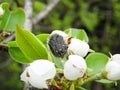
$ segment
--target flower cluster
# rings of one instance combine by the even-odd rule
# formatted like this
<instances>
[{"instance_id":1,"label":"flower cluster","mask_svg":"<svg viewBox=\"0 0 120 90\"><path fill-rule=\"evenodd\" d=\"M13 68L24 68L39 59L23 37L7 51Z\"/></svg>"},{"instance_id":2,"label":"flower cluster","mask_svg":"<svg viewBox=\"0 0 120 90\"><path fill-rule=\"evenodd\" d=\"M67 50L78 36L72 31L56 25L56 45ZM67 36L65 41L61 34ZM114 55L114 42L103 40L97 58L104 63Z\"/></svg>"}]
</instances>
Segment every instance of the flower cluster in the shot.
<instances>
[{"instance_id":1,"label":"flower cluster","mask_svg":"<svg viewBox=\"0 0 120 90\"><path fill-rule=\"evenodd\" d=\"M106 78L110 80L120 80L120 54L116 54L112 56L111 55L110 61L106 64L105 71L106 74L105 75Z\"/></svg>"},{"instance_id":2,"label":"flower cluster","mask_svg":"<svg viewBox=\"0 0 120 90\"><path fill-rule=\"evenodd\" d=\"M81 78L85 78L84 77L87 73L87 69L88 67L84 58L88 53L90 49L89 45L86 42L76 38L72 37L71 37L65 33L61 31L57 30L56 30L51 33L49 38L48 41L48 46L53 55L56 57L62 58L65 57L67 58L67 60L63 62L63 75L65 79L66 80L68 81L81 80ZM39 59L41 60L36 60L29 65L24 71L21 75L21 80L27 83L32 85L32 86L40 89L47 88L48 88L48 85L52 85L52 82L55 76L58 76L57 70L53 62L48 61L50 60L45 60ZM116 80L120 80L120 54L116 54L112 56L111 57L109 62L108 60L108 56L105 66L103 67L104 69L100 77L102 77L103 74L105 78L109 80L115 81Z\"/></svg>"},{"instance_id":3,"label":"flower cluster","mask_svg":"<svg viewBox=\"0 0 120 90\"><path fill-rule=\"evenodd\" d=\"M68 56L68 60L65 62L64 67L64 75L66 79L71 80L77 80L79 78L83 77L86 72L87 68L87 67L86 63L83 57L85 57L87 54L89 50L89 45L85 42L75 38L70 37L65 33L61 31L57 30L56 30L52 32L50 38L48 42L49 44L49 46L52 52L55 56L60 56L60 54L62 58L66 53ZM55 37L58 36L60 37ZM64 47L66 46L67 48ZM58 52L55 52L56 51Z\"/></svg>"},{"instance_id":4,"label":"flower cluster","mask_svg":"<svg viewBox=\"0 0 120 90\"><path fill-rule=\"evenodd\" d=\"M69 37L67 34L61 31L57 30L56 30L52 32L48 42L48 45L53 54L54 55L58 57L62 57L66 54L68 55L68 59L64 64L64 77L69 80L76 80L83 77L87 70L87 66L85 61L83 57L85 57L88 52L89 48L89 45L85 42L78 39ZM47 80L52 80L56 74L56 69L53 63L48 60L36 60L30 64L31 65L27 67L21 75L21 80L32 85L33 86L37 88L48 88L48 85L52 84L49 82L51 81L47 82L49 81Z\"/></svg>"}]
</instances>

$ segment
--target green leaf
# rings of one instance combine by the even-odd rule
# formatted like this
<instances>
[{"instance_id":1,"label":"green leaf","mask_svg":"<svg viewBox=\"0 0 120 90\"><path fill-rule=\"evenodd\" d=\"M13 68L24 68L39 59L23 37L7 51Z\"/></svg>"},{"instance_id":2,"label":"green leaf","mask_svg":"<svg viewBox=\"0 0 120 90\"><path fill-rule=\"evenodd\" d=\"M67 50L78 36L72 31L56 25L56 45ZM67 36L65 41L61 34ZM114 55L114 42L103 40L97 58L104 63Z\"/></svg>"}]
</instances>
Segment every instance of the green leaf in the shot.
<instances>
[{"instance_id":1,"label":"green leaf","mask_svg":"<svg viewBox=\"0 0 120 90\"><path fill-rule=\"evenodd\" d=\"M29 58L33 60L40 59L48 59L47 50L43 43L35 36L30 32L26 30L24 30L18 26L17 25L16 36L16 41L18 46L25 55L29 57Z\"/></svg>"},{"instance_id":2,"label":"green leaf","mask_svg":"<svg viewBox=\"0 0 120 90\"><path fill-rule=\"evenodd\" d=\"M79 39L88 43L89 40L87 35L85 31L83 29L79 29L69 28L71 29L66 29L65 32L71 37L73 37Z\"/></svg>"},{"instance_id":3,"label":"green leaf","mask_svg":"<svg viewBox=\"0 0 120 90\"><path fill-rule=\"evenodd\" d=\"M38 35L37 36L37 37L40 41L46 45L47 45L47 40L50 35L48 34L40 34Z\"/></svg>"},{"instance_id":4,"label":"green leaf","mask_svg":"<svg viewBox=\"0 0 120 90\"><path fill-rule=\"evenodd\" d=\"M97 26L98 22L98 16L96 12L94 13L93 13L86 11L82 11L80 14L81 20L86 27L87 27L89 31L93 32L95 27Z\"/></svg>"},{"instance_id":5,"label":"green leaf","mask_svg":"<svg viewBox=\"0 0 120 90\"><path fill-rule=\"evenodd\" d=\"M43 44L47 47L47 43L49 42L47 42L50 35L51 34L40 34L36 36ZM47 49L48 57L48 61L49 59L52 63L53 59L50 51L48 48Z\"/></svg>"},{"instance_id":6,"label":"green leaf","mask_svg":"<svg viewBox=\"0 0 120 90\"><path fill-rule=\"evenodd\" d=\"M11 41L13 42L9 42L8 45L9 55L10 53L11 58L17 62L24 64L29 63L31 63L33 60L26 57L17 45L15 41Z\"/></svg>"},{"instance_id":7,"label":"green leaf","mask_svg":"<svg viewBox=\"0 0 120 90\"><path fill-rule=\"evenodd\" d=\"M25 13L23 9L21 8L15 9L17 10L11 11L9 9L9 5L7 3L3 3L2 5L2 9L3 8L5 12L0 21L0 29L2 29L4 31L15 31L16 27L16 25L23 26L23 25L25 21Z\"/></svg>"},{"instance_id":8,"label":"green leaf","mask_svg":"<svg viewBox=\"0 0 120 90\"><path fill-rule=\"evenodd\" d=\"M103 68L104 70L104 68L107 63L109 59L108 56L105 55L101 53L93 53L89 54L86 58L86 62L89 69L91 69L90 73L89 71L88 74L90 76L91 76L97 73L99 73Z\"/></svg>"},{"instance_id":9,"label":"green leaf","mask_svg":"<svg viewBox=\"0 0 120 90\"><path fill-rule=\"evenodd\" d=\"M34 3L34 7L37 12L38 12L42 11L45 7L46 5L43 3L39 1L35 1Z\"/></svg>"},{"instance_id":10,"label":"green leaf","mask_svg":"<svg viewBox=\"0 0 120 90\"><path fill-rule=\"evenodd\" d=\"M53 60L57 68L59 68L63 69L62 58L60 58L53 56Z\"/></svg>"},{"instance_id":11,"label":"green leaf","mask_svg":"<svg viewBox=\"0 0 120 90\"><path fill-rule=\"evenodd\" d=\"M18 47L16 43L16 41L10 41L12 42L8 42L8 47Z\"/></svg>"},{"instance_id":12,"label":"green leaf","mask_svg":"<svg viewBox=\"0 0 120 90\"><path fill-rule=\"evenodd\" d=\"M99 79L101 80L96 80L97 82L104 83L112 83L114 82L106 79Z\"/></svg>"}]
</instances>

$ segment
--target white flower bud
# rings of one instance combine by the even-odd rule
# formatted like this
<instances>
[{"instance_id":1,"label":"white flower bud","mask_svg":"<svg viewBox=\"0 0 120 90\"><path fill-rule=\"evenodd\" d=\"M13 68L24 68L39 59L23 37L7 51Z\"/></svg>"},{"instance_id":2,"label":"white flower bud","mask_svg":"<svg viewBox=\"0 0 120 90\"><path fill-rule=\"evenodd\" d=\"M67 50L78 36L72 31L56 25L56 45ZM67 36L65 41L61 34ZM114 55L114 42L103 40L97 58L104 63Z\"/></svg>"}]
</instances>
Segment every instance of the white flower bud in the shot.
<instances>
[{"instance_id":1,"label":"white flower bud","mask_svg":"<svg viewBox=\"0 0 120 90\"><path fill-rule=\"evenodd\" d=\"M4 13L4 11L0 5L0 18Z\"/></svg>"},{"instance_id":2,"label":"white flower bud","mask_svg":"<svg viewBox=\"0 0 120 90\"><path fill-rule=\"evenodd\" d=\"M71 80L75 80L84 76L85 72L86 74L87 66L85 61L81 56L75 55L70 55L68 61L65 62L64 69L64 75L66 79Z\"/></svg>"},{"instance_id":3,"label":"white flower bud","mask_svg":"<svg viewBox=\"0 0 120 90\"><path fill-rule=\"evenodd\" d=\"M84 57L86 56L89 50L89 45L85 42L78 39L72 38L71 37L71 41L68 47L68 53L69 55L73 54L78 55Z\"/></svg>"},{"instance_id":4,"label":"white flower bud","mask_svg":"<svg viewBox=\"0 0 120 90\"><path fill-rule=\"evenodd\" d=\"M120 63L120 54L114 54L111 58L112 60L117 62Z\"/></svg>"},{"instance_id":5,"label":"white flower bud","mask_svg":"<svg viewBox=\"0 0 120 90\"><path fill-rule=\"evenodd\" d=\"M29 65L21 75L21 80L27 83L29 83L34 87L41 89L44 88L48 88L47 81L47 80L52 79L53 79L56 73L56 69L55 68L54 63L51 62L47 60L37 60L33 62L30 64L30 67Z\"/></svg>"},{"instance_id":6,"label":"white flower bud","mask_svg":"<svg viewBox=\"0 0 120 90\"><path fill-rule=\"evenodd\" d=\"M105 77L110 80L120 80L120 63L119 63L115 61L109 61L106 65L105 69L106 75Z\"/></svg>"}]
</instances>

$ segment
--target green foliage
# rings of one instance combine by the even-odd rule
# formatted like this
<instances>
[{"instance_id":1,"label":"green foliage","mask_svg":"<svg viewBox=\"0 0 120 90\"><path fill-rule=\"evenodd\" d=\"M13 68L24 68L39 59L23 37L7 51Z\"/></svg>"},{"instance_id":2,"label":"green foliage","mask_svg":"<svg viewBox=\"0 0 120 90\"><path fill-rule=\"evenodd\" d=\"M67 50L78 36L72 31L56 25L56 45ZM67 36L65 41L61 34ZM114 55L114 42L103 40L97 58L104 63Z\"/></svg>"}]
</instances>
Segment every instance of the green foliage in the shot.
<instances>
[{"instance_id":1,"label":"green foliage","mask_svg":"<svg viewBox=\"0 0 120 90\"><path fill-rule=\"evenodd\" d=\"M63 69L63 63L62 65L63 58L58 58L54 56L51 57L53 57L53 61L55 64L57 68L59 68Z\"/></svg>"},{"instance_id":2,"label":"green foliage","mask_svg":"<svg viewBox=\"0 0 120 90\"><path fill-rule=\"evenodd\" d=\"M91 71L87 74L90 76L94 75L100 72L102 71L100 70L103 70L109 59L108 56L105 55L101 53L93 53L89 54L86 58L86 61L87 65L90 70Z\"/></svg>"},{"instance_id":3,"label":"green foliage","mask_svg":"<svg viewBox=\"0 0 120 90\"><path fill-rule=\"evenodd\" d=\"M66 29L65 32L71 37L73 37L79 39L88 43L89 40L87 35L85 31L83 29L79 29L71 28L70 29Z\"/></svg>"},{"instance_id":4,"label":"green foliage","mask_svg":"<svg viewBox=\"0 0 120 90\"><path fill-rule=\"evenodd\" d=\"M27 58L17 45L15 41L10 42L8 43L9 53L12 58L17 62L22 63L29 63L33 61L32 59Z\"/></svg>"},{"instance_id":5,"label":"green foliage","mask_svg":"<svg viewBox=\"0 0 120 90\"><path fill-rule=\"evenodd\" d=\"M99 80L95 80L100 83L105 83L103 84L108 83L112 83L114 82L106 79L101 79Z\"/></svg>"},{"instance_id":6,"label":"green foliage","mask_svg":"<svg viewBox=\"0 0 120 90\"><path fill-rule=\"evenodd\" d=\"M29 63L33 61L33 60L40 59L48 59L47 54L46 48L43 44L44 42L44 44L48 42L46 41L49 35L50 34L44 34L38 35L36 38L32 33L28 32L30 31L24 30L21 28L17 26L16 35L16 42L12 42L14 41L8 43L9 51L11 57L16 61L22 63ZM42 39L41 37L42 35Z\"/></svg>"},{"instance_id":7,"label":"green foliage","mask_svg":"<svg viewBox=\"0 0 120 90\"><path fill-rule=\"evenodd\" d=\"M47 45L47 41L48 41L49 34L40 34L36 36L40 41L46 45Z\"/></svg>"},{"instance_id":8,"label":"green foliage","mask_svg":"<svg viewBox=\"0 0 120 90\"><path fill-rule=\"evenodd\" d=\"M45 7L46 5L45 4L41 2L35 1L34 4L34 9L37 11L35 12L39 12L42 11Z\"/></svg>"},{"instance_id":9,"label":"green foliage","mask_svg":"<svg viewBox=\"0 0 120 90\"><path fill-rule=\"evenodd\" d=\"M4 15L3 15L1 20L0 21L0 29L2 29L4 31L11 31L9 32L15 31L17 23L19 26L23 26L23 25L25 21L25 13L23 9L19 8L14 11L10 11L9 9L9 5L7 3L3 3L2 6L2 7L4 10Z\"/></svg>"},{"instance_id":10,"label":"green foliage","mask_svg":"<svg viewBox=\"0 0 120 90\"><path fill-rule=\"evenodd\" d=\"M27 57L30 59L34 60L39 59L46 59L48 58L47 55L48 57L47 52L46 50L47 50L43 43L36 37L30 32L26 30L24 30L18 26L17 25L16 32L16 42L18 46L25 55Z\"/></svg>"},{"instance_id":11,"label":"green foliage","mask_svg":"<svg viewBox=\"0 0 120 90\"><path fill-rule=\"evenodd\" d=\"M0 89L3 90L9 89L10 90L14 90L12 89L17 90L22 90L23 88L23 84L19 79L20 77L19 76L21 73L22 69L20 65L18 65L20 64L16 62L12 62L12 63L8 65L8 66L3 68L2 70L1 68L0 81L1 85L0 83Z\"/></svg>"},{"instance_id":12,"label":"green foliage","mask_svg":"<svg viewBox=\"0 0 120 90\"><path fill-rule=\"evenodd\" d=\"M93 32L95 27L97 26L98 22L98 16L96 11L94 12L89 12L88 9L89 8L87 3L83 1L81 1L81 11L80 9L79 15L83 24L84 26L85 24L85 28L86 26L88 30L92 32Z\"/></svg>"},{"instance_id":13,"label":"green foliage","mask_svg":"<svg viewBox=\"0 0 120 90\"><path fill-rule=\"evenodd\" d=\"M82 11L84 12L81 11L80 16L84 25L89 29L89 31L93 32L95 27L96 25L97 27L98 21L97 18L98 20L97 13L87 13L87 10L86 12Z\"/></svg>"},{"instance_id":14,"label":"green foliage","mask_svg":"<svg viewBox=\"0 0 120 90\"><path fill-rule=\"evenodd\" d=\"M70 90L75 90L75 87L73 82L70 87Z\"/></svg>"}]
</instances>

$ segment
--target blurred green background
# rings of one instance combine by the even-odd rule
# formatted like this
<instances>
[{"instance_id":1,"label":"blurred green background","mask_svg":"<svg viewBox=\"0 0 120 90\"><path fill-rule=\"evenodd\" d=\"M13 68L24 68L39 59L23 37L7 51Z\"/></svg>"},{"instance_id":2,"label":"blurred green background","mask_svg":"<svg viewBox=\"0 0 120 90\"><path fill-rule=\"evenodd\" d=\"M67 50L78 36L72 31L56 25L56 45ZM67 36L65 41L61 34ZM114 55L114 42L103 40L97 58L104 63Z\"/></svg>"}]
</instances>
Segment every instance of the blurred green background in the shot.
<instances>
[{"instance_id":1,"label":"blurred green background","mask_svg":"<svg viewBox=\"0 0 120 90\"><path fill-rule=\"evenodd\" d=\"M45 33L49 33L53 30L57 29L62 30L64 30L68 28L75 28L84 29L87 33L89 37L89 43L91 48L97 52L101 52L106 54L110 56L109 51L111 54L120 53L120 0L61 0L53 10L43 19L36 25L33 25L33 29L32 30L34 34ZM11 60L8 53L7 48L1 48L0 46L0 90L22 90L24 84L21 80L20 82L20 77L19 77L22 71L22 65ZM88 84L83 87L85 87L89 90L120 90L120 84L118 80L118 85L116 86L113 84L102 84L94 82L88 83ZM51 1L52 0L33 0L33 17L45 8ZM15 8L20 7L24 8L24 0L0 0L0 3L4 2L8 2L10 5L10 9L17 9Z\"/></svg>"}]
</instances>

